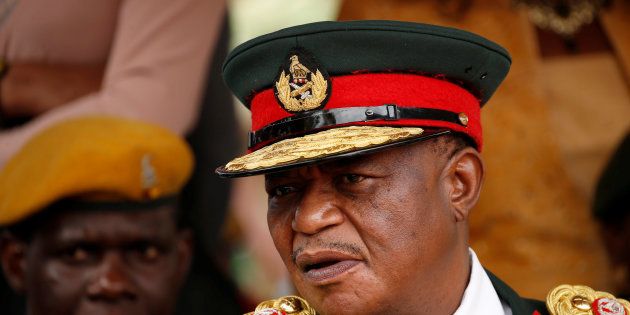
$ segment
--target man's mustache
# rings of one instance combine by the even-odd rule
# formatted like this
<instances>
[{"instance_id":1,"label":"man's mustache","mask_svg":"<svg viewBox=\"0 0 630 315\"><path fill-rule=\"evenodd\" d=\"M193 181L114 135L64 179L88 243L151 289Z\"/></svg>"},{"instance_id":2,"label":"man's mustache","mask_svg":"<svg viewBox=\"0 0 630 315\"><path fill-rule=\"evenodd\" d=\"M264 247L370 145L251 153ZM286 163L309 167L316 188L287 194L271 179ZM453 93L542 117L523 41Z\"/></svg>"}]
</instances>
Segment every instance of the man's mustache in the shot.
<instances>
[{"instance_id":1,"label":"man's mustache","mask_svg":"<svg viewBox=\"0 0 630 315\"><path fill-rule=\"evenodd\" d=\"M326 241L319 239L313 239L315 240L310 240L305 244L300 246L292 252L291 259L295 263L298 256L307 248L315 248L319 250L323 250L327 249L346 253L351 255L356 256L364 257L363 253L360 247L354 244L340 241Z\"/></svg>"}]
</instances>

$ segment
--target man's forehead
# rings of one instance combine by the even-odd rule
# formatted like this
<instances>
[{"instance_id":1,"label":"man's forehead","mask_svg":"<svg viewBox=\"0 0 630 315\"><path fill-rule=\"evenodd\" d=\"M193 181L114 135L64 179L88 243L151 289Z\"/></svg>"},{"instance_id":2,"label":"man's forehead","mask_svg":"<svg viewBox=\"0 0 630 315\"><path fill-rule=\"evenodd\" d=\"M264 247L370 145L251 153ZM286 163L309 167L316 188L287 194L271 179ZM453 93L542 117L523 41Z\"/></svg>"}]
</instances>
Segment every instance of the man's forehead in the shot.
<instances>
[{"instance_id":1,"label":"man's forehead","mask_svg":"<svg viewBox=\"0 0 630 315\"><path fill-rule=\"evenodd\" d=\"M337 159L316 164L293 168L284 171L265 174L265 180L272 180L280 178L292 177L308 173L310 169L316 168L322 172L335 172L356 170L360 169L365 170L369 169L376 170L392 170L404 168L406 163L415 163L420 159L424 159L423 163L427 165L436 165L437 161L435 154L438 151L431 149L436 145L441 145L429 141L425 141L397 147L371 153L351 156Z\"/></svg>"},{"instance_id":2,"label":"man's forehead","mask_svg":"<svg viewBox=\"0 0 630 315\"><path fill-rule=\"evenodd\" d=\"M74 208L65 210L61 210L56 214L50 216L48 224L44 224L42 230L38 232L48 235L54 235L63 239L73 239L89 237L112 236L122 236L132 233L136 235L146 235L159 233L165 231L173 230L176 225L174 212L176 211L175 207L171 205L164 205L154 208L136 209L132 210L120 208L100 209L80 209Z\"/></svg>"}]
</instances>

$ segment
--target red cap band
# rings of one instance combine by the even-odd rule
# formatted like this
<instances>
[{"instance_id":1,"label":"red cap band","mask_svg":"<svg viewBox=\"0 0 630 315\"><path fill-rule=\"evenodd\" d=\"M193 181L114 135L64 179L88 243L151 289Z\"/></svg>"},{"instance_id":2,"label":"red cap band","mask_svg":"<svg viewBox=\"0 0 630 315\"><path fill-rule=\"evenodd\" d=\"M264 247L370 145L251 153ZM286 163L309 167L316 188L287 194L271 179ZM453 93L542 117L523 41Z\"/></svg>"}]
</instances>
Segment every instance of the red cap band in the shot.
<instances>
[{"instance_id":1,"label":"red cap band","mask_svg":"<svg viewBox=\"0 0 630 315\"><path fill-rule=\"evenodd\" d=\"M414 74L386 73L364 73L331 77L331 94L323 110L339 108L370 106L378 106L386 104L395 104L400 107L439 109L449 111L457 114L464 113L468 118L467 126L446 121L422 119L380 120L374 121L353 123L350 125L394 126L415 126L427 128L445 128L468 135L477 145L479 151L482 146L482 131L480 119L480 101L465 89L453 83L447 81ZM275 97L273 87L257 93L251 101L252 125L253 132L277 121L294 115L284 110Z\"/></svg>"}]
</instances>

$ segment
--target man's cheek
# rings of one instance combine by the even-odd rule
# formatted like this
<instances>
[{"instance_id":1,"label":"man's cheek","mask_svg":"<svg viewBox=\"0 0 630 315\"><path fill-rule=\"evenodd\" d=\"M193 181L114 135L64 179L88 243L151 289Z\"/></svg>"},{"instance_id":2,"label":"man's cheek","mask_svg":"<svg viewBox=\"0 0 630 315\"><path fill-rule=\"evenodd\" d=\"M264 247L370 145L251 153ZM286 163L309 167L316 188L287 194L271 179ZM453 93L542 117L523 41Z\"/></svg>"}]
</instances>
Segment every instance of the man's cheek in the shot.
<instances>
[{"instance_id":1,"label":"man's cheek","mask_svg":"<svg viewBox=\"0 0 630 315\"><path fill-rule=\"evenodd\" d=\"M31 278L31 285L38 287L54 288L57 290L69 290L74 287L79 286L79 283L84 282L89 272L83 268L68 265L56 260L44 260L40 266L34 266L35 272L29 273L33 275Z\"/></svg>"},{"instance_id":2,"label":"man's cheek","mask_svg":"<svg viewBox=\"0 0 630 315\"><path fill-rule=\"evenodd\" d=\"M289 264L292 250L292 246L291 241L290 232L287 232L286 228L281 225L276 224L274 225L270 225L270 231L273 242L277 250L285 264L287 265Z\"/></svg>"},{"instance_id":3,"label":"man's cheek","mask_svg":"<svg viewBox=\"0 0 630 315\"><path fill-rule=\"evenodd\" d=\"M293 218L290 211L271 211L271 209L268 213L268 225L270 234L276 247L281 255L284 255L284 251L288 250L291 251L292 233L293 233L292 226L292 220Z\"/></svg>"},{"instance_id":4,"label":"man's cheek","mask_svg":"<svg viewBox=\"0 0 630 315\"><path fill-rule=\"evenodd\" d=\"M138 300L139 304L146 308L153 309L152 314L160 314L160 309L168 305L170 308L170 302L177 293L176 287L173 284L173 279L169 276L164 275L160 276L154 275L153 277L147 278L135 279L135 282L139 285L137 290L139 299Z\"/></svg>"},{"instance_id":5,"label":"man's cheek","mask_svg":"<svg viewBox=\"0 0 630 315\"><path fill-rule=\"evenodd\" d=\"M43 262L40 267L32 273L31 283L28 285L33 290L27 293L29 297L36 301L41 301L37 303L53 313L57 312L66 313L75 308L85 293L85 289L89 280L89 272L66 266L60 263Z\"/></svg>"}]
</instances>

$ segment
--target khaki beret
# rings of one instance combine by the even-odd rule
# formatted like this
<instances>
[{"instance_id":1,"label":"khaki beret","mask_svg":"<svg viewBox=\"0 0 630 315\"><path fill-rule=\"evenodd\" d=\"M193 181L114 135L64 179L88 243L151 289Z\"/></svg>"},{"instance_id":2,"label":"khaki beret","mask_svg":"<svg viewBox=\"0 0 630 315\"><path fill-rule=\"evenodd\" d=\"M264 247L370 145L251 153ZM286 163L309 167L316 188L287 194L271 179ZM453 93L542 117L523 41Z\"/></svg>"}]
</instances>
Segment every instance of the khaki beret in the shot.
<instances>
[{"instance_id":1,"label":"khaki beret","mask_svg":"<svg viewBox=\"0 0 630 315\"><path fill-rule=\"evenodd\" d=\"M55 202L66 198L93 199L112 201L126 201L141 203L155 200L178 194L190 176L194 162L191 150L181 138L164 128L148 123L109 116L93 116L64 121L44 130L28 141L0 172L0 225L10 225L38 212Z\"/></svg>"}]
</instances>

